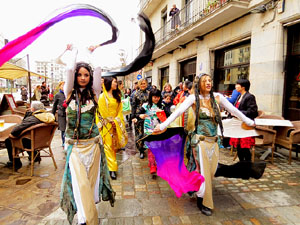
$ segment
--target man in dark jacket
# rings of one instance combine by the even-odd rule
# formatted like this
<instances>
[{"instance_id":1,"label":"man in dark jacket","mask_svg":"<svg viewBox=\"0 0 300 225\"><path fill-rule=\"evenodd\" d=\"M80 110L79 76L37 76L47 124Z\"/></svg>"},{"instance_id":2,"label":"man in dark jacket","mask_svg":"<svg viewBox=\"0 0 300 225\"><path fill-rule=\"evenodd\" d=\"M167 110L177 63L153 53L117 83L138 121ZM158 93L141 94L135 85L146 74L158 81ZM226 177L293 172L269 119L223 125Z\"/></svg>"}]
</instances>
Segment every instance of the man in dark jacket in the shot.
<instances>
[{"instance_id":1,"label":"man in dark jacket","mask_svg":"<svg viewBox=\"0 0 300 225\"><path fill-rule=\"evenodd\" d=\"M17 137L26 129L37 124L45 122L46 123L50 123L55 121L54 115L44 110L44 106L41 102L37 101L33 101L35 102L32 102L30 111L26 112L26 113L21 123L14 128L11 133L12 136ZM8 152L9 161L6 166L8 167L12 167L12 162L13 158L12 153L12 143L9 137L5 140L5 144ZM25 148L31 148L31 140L26 138L25 138L21 140ZM20 158L16 158L15 161L15 169L17 170L21 168L22 164ZM36 157L35 161L40 161L40 157Z\"/></svg>"}]
</instances>

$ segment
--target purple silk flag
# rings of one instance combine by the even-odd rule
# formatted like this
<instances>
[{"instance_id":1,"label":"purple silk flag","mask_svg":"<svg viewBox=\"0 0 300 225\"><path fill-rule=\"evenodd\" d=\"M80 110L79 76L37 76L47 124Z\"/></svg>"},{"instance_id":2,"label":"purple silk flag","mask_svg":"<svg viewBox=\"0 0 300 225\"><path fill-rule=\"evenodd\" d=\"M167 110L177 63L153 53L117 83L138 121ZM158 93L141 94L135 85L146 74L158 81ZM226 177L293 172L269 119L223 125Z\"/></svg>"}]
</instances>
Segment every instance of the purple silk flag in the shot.
<instances>
[{"instance_id":1,"label":"purple silk flag","mask_svg":"<svg viewBox=\"0 0 300 225\"><path fill-rule=\"evenodd\" d=\"M27 33L10 42L3 47L0 51L0 67L6 62L12 58L19 53L33 42L49 28L55 24L63 20L71 17L80 16L89 16L96 17L102 20L111 26L112 32L112 38L98 45L101 46L108 44L113 43L117 40L118 34L118 30L115 24L108 14L101 10L91 5L85 4L76 4L67 7L63 9L63 12L54 17L38 26ZM124 76L131 73L139 70L143 68L151 60L152 56L155 46L155 39L151 25L150 21L146 15L142 13L138 14L139 26L145 35L145 40L143 48L137 57L127 66L122 68L118 71L106 72L101 76Z\"/></svg>"},{"instance_id":2,"label":"purple silk flag","mask_svg":"<svg viewBox=\"0 0 300 225\"><path fill-rule=\"evenodd\" d=\"M99 45L104 45L112 43L117 40L118 30L115 24L111 18L103 11L93 6L85 4L75 4L77 5L72 5L64 9L65 11L38 26L27 33L10 42L6 45L0 50L0 67L6 62L12 58L24 49L34 41L41 35L49 28L55 24L63 20L71 17L80 16L89 16L96 17L104 21L110 25L112 29L112 38L105 42Z\"/></svg>"},{"instance_id":3,"label":"purple silk flag","mask_svg":"<svg viewBox=\"0 0 300 225\"><path fill-rule=\"evenodd\" d=\"M177 197L181 197L182 194L192 191L198 191L201 185L204 181L204 177L199 173L195 171L189 172L186 167L184 163L184 149L186 136L184 132L183 128L168 128L164 133L157 135L150 135L144 139L145 143L154 154L157 165L157 175L166 180L174 191Z\"/></svg>"}]
</instances>

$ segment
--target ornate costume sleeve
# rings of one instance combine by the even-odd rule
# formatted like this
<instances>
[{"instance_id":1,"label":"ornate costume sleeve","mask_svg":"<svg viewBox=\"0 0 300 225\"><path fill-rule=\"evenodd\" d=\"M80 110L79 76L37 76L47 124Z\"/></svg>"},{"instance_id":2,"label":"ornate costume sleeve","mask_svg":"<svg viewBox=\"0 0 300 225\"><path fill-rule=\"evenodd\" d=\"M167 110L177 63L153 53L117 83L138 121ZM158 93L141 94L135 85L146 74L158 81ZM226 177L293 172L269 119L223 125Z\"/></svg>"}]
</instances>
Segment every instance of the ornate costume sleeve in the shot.
<instances>
[{"instance_id":1,"label":"ornate costume sleeve","mask_svg":"<svg viewBox=\"0 0 300 225\"><path fill-rule=\"evenodd\" d=\"M93 52L89 51L89 56L91 64L94 68L93 79L93 89L96 95L96 96L98 100L102 89L101 80L102 71L101 68L99 60L94 53L96 50L96 48Z\"/></svg>"},{"instance_id":2,"label":"ornate costume sleeve","mask_svg":"<svg viewBox=\"0 0 300 225\"><path fill-rule=\"evenodd\" d=\"M119 146L117 147L121 148L125 147L128 141L128 136L126 130L124 118L122 111L123 107L122 102L118 105L118 115L115 119L114 122L116 123L117 121L116 128L116 129L118 137L118 142Z\"/></svg>"},{"instance_id":3,"label":"ornate costume sleeve","mask_svg":"<svg viewBox=\"0 0 300 225\"><path fill-rule=\"evenodd\" d=\"M245 115L230 103L223 95L219 94L215 94L215 95L220 97L220 102L221 106L228 110L229 112L237 117L244 122L249 126L253 126L254 125L254 121L245 116Z\"/></svg>"},{"instance_id":4,"label":"ornate costume sleeve","mask_svg":"<svg viewBox=\"0 0 300 225\"><path fill-rule=\"evenodd\" d=\"M77 49L73 49L72 51L67 51L69 55L70 58L67 60L66 65L66 81L64 85L64 89L65 97L67 98L69 94L72 90L74 83L74 74L76 63L77 53L78 53Z\"/></svg>"},{"instance_id":5,"label":"ornate costume sleeve","mask_svg":"<svg viewBox=\"0 0 300 225\"><path fill-rule=\"evenodd\" d=\"M186 98L185 100L176 111L169 116L166 121L161 124L160 125L160 129L163 130L172 122L179 116L187 110L195 101L195 97L193 94Z\"/></svg>"},{"instance_id":6,"label":"ornate costume sleeve","mask_svg":"<svg viewBox=\"0 0 300 225\"><path fill-rule=\"evenodd\" d=\"M101 82L101 67L96 67L94 73L93 88L94 91L98 100L99 97L101 92L102 87Z\"/></svg>"}]
</instances>

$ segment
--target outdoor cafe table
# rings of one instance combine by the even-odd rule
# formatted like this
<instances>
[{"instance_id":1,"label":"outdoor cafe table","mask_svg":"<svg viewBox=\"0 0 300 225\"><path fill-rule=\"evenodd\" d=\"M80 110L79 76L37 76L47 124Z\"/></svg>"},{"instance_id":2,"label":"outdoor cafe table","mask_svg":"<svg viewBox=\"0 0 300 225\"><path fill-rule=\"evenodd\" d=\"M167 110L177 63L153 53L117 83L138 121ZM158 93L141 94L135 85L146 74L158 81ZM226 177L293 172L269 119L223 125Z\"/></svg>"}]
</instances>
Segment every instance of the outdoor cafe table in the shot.
<instances>
[{"instance_id":1,"label":"outdoor cafe table","mask_svg":"<svg viewBox=\"0 0 300 225\"><path fill-rule=\"evenodd\" d=\"M2 127L0 127L0 141L4 140L3 141L7 138L9 137L8 136L9 135L5 134L5 132L6 130L17 125L17 123L4 123L4 126ZM3 135L8 137L5 137L1 135Z\"/></svg>"}]
</instances>

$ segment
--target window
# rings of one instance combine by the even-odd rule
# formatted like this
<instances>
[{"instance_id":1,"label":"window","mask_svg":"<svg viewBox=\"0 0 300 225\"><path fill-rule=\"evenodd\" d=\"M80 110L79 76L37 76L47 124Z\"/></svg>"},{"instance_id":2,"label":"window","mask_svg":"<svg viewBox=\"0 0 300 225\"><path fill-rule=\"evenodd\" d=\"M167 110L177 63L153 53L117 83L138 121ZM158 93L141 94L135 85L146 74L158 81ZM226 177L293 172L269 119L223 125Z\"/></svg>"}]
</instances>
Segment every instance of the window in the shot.
<instances>
[{"instance_id":1,"label":"window","mask_svg":"<svg viewBox=\"0 0 300 225\"><path fill-rule=\"evenodd\" d=\"M180 82L182 82L186 80L193 81L196 74L196 58L191 58L193 59L186 60L180 63Z\"/></svg>"},{"instance_id":2,"label":"window","mask_svg":"<svg viewBox=\"0 0 300 225\"><path fill-rule=\"evenodd\" d=\"M145 72L145 76L149 85L152 85L152 70Z\"/></svg>"},{"instance_id":3,"label":"window","mask_svg":"<svg viewBox=\"0 0 300 225\"><path fill-rule=\"evenodd\" d=\"M164 67L166 68L162 68L161 71L161 81L160 86L161 88L164 87L165 84L169 82L169 67Z\"/></svg>"},{"instance_id":4,"label":"window","mask_svg":"<svg viewBox=\"0 0 300 225\"><path fill-rule=\"evenodd\" d=\"M216 61L214 79L214 88L219 92L229 95L235 88L236 81L241 78L249 79L250 52L250 45L249 40L248 42L239 44L228 48L219 50L215 52Z\"/></svg>"}]
</instances>

